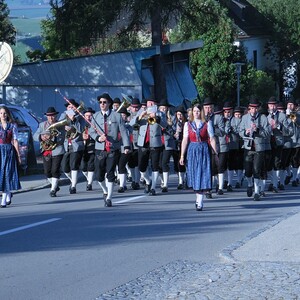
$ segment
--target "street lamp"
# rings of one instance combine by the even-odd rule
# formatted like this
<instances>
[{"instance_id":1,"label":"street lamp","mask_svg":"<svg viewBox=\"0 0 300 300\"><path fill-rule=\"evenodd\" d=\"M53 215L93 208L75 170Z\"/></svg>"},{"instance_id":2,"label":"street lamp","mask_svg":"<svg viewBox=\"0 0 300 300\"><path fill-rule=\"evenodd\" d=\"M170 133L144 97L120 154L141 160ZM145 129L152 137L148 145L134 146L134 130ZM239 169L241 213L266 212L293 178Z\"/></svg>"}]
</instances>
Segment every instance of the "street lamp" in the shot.
<instances>
[{"instance_id":1,"label":"street lamp","mask_svg":"<svg viewBox=\"0 0 300 300\"><path fill-rule=\"evenodd\" d=\"M240 81L241 69L242 65L244 65L246 64L241 62L237 62L233 64L236 66L237 82L237 106L240 106Z\"/></svg>"}]
</instances>

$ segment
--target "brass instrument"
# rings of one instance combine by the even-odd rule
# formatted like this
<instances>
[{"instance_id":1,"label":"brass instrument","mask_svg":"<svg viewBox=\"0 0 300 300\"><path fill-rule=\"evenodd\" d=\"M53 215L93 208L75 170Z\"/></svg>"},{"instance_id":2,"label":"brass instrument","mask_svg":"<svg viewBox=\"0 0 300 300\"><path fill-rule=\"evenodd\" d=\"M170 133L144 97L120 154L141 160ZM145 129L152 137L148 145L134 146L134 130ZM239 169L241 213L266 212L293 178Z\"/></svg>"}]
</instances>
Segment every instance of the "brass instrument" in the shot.
<instances>
[{"instance_id":1,"label":"brass instrument","mask_svg":"<svg viewBox=\"0 0 300 300\"><path fill-rule=\"evenodd\" d=\"M51 124L47 129L45 133L45 134L49 135L49 138L47 140L43 141L41 141L41 148L45 151L50 151L55 149L57 145L56 141L56 137L61 133L56 129L67 124L66 121L68 119L64 119L64 120Z\"/></svg>"},{"instance_id":2,"label":"brass instrument","mask_svg":"<svg viewBox=\"0 0 300 300\"><path fill-rule=\"evenodd\" d=\"M291 112L289 116L289 117L291 120L291 121L295 123L297 120L297 114L295 112Z\"/></svg>"},{"instance_id":3,"label":"brass instrument","mask_svg":"<svg viewBox=\"0 0 300 300\"><path fill-rule=\"evenodd\" d=\"M123 98L122 97L122 102L120 106L116 111L117 112L118 112L124 107L126 109L131 105L132 101L129 96L126 95L122 93L123 94L121 94Z\"/></svg>"},{"instance_id":4,"label":"brass instrument","mask_svg":"<svg viewBox=\"0 0 300 300\"><path fill-rule=\"evenodd\" d=\"M149 125L155 125L153 124L157 123L156 117L148 117L147 121Z\"/></svg>"}]
</instances>

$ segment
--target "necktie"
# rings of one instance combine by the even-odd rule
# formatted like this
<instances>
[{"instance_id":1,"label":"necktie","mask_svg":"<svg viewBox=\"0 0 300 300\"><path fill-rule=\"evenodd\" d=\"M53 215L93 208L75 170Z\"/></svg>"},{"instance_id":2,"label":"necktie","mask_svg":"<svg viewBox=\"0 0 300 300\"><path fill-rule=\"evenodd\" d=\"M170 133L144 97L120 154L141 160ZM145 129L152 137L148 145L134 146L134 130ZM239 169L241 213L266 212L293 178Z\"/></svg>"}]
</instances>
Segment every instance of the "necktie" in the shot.
<instances>
[{"instance_id":1,"label":"necktie","mask_svg":"<svg viewBox=\"0 0 300 300\"><path fill-rule=\"evenodd\" d=\"M107 120L107 115L105 112L104 117L104 129L106 137L107 138L108 129ZM105 151L110 152L110 143L107 139L105 142Z\"/></svg>"},{"instance_id":2,"label":"necktie","mask_svg":"<svg viewBox=\"0 0 300 300\"><path fill-rule=\"evenodd\" d=\"M148 144L150 141L150 126L151 125L147 124L147 127L145 139L145 144Z\"/></svg>"}]
</instances>

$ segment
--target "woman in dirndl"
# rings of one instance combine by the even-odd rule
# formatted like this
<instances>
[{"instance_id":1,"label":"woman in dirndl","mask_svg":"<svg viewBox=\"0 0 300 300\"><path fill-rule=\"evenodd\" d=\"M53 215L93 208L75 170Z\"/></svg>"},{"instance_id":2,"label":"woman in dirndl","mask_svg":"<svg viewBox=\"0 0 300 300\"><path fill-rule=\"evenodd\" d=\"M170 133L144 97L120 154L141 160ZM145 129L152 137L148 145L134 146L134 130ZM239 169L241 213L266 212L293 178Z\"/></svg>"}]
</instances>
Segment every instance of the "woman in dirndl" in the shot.
<instances>
[{"instance_id":1,"label":"woman in dirndl","mask_svg":"<svg viewBox=\"0 0 300 300\"><path fill-rule=\"evenodd\" d=\"M210 147L217 153L217 149L212 122L205 120L204 112L200 104L195 104L192 108L192 115L188 122L185 123L182 143L181 148L180 164L184 165L185 155L186 153L187 169L187 174L188 186L193 188L196 194L196 202L195 204L197 212L203 210L203 200L205 192L211 189L212 182L211 177L211 170Z\"/></svg>"},{"instance_id":2,"label":"woman in dirndl","mask_svg":"<svg viewBox=\"0 0 300 300\"><path fill-rule=\"evenodd\" d=\"M21 163L21 159L20 157L17 137L18 133L17 126L16 124L12 122L12 117L10 112L6 106L1 106L0 109L0 167L1 171L0 176L0 189L2 192L1 208L5 208L6 206L11 204L12 193L10 192L13 190L17 190L21 188L19 179L18 170L18 163Z\"/></svg>"}]
</instances>

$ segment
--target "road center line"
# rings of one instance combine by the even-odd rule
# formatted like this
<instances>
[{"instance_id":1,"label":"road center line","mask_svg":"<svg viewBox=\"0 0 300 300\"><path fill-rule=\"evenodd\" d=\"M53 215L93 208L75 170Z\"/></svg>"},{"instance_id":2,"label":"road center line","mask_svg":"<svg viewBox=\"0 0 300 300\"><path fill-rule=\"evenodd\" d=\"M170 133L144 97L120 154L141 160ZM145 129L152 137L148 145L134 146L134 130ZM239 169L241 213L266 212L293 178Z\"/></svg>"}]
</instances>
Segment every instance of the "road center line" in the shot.
<instances>
[{"instance_id":1,"label":"road center line","mask_svg":"<svg viewBox=\"0 0 300 300\"><path fill-rule=\"evenodd\" d=\"M129 198L122 200L114 202L118 204L129 202L132 201L145 197L145 195L141 195L143 196L138 196Z\"/></svg>"},{"instance_id":2,"label":"road center line","mask_svg":"<svg viewBox=\"0 0 300 300\"><path fill-rule=\"evenodd\" d=\"M26 225L12 229L0 232L0 236L12 233L23 230L38 226L53 222L60 220L62 219L60 218L54 218L50 219L43 221Z\"/></svg>"}]
</instances>

